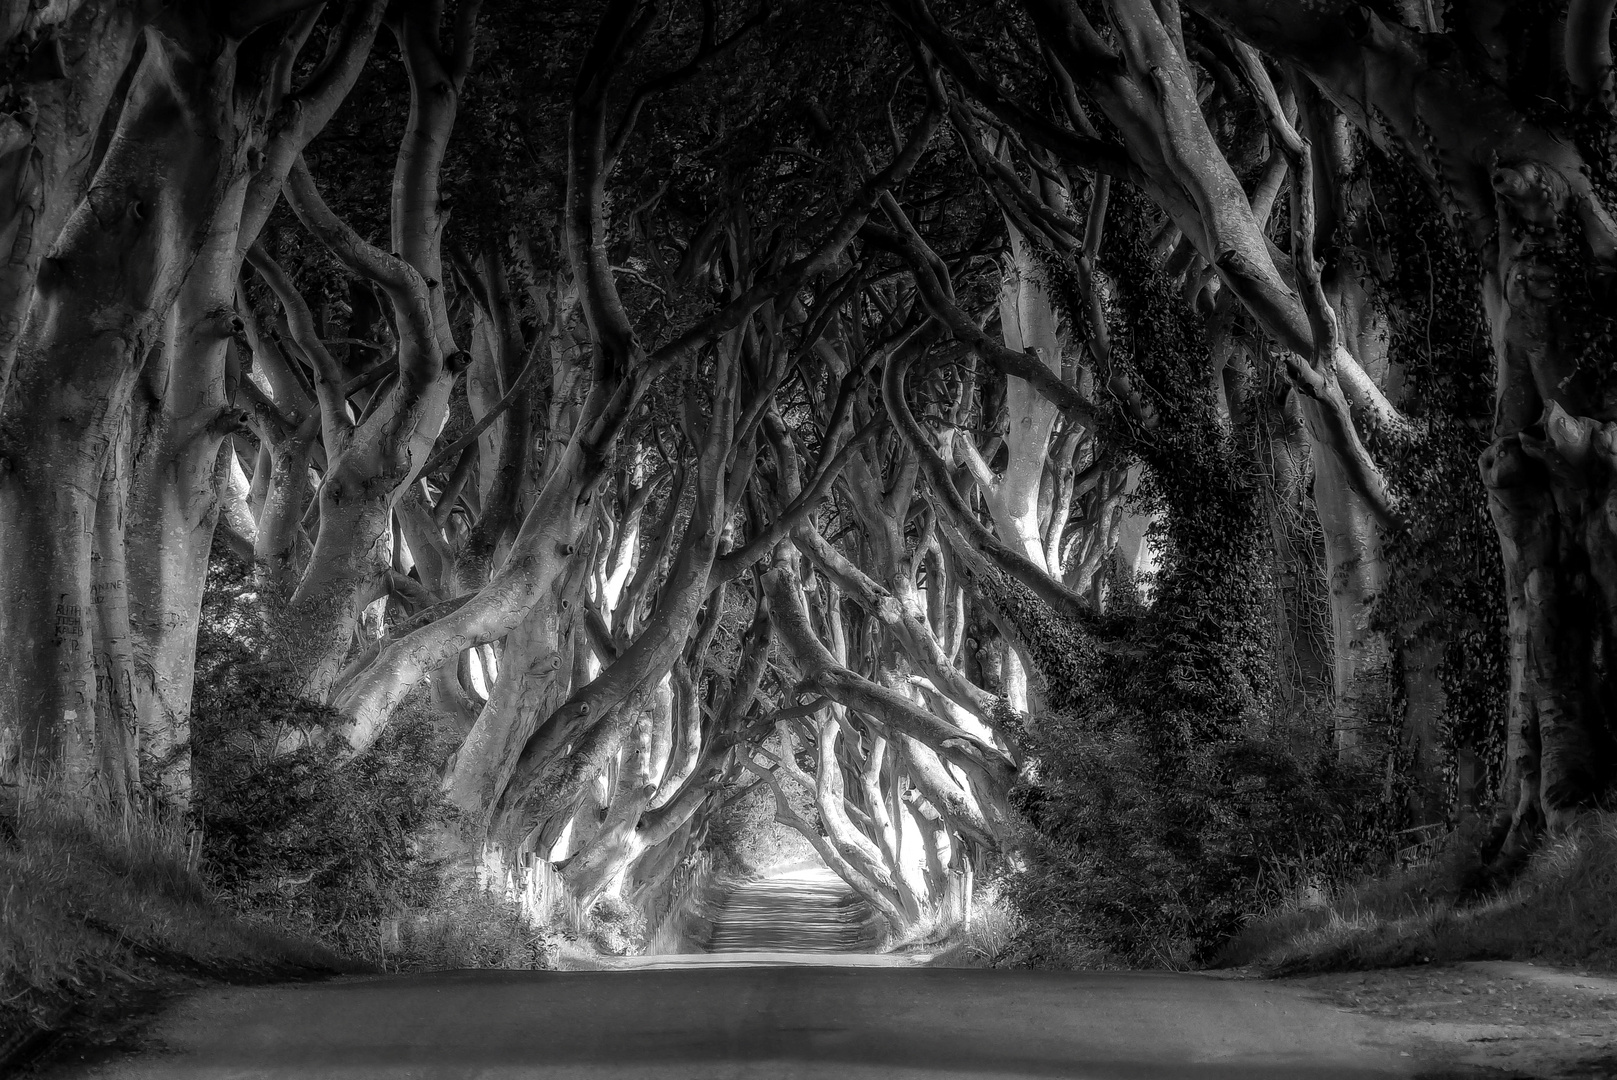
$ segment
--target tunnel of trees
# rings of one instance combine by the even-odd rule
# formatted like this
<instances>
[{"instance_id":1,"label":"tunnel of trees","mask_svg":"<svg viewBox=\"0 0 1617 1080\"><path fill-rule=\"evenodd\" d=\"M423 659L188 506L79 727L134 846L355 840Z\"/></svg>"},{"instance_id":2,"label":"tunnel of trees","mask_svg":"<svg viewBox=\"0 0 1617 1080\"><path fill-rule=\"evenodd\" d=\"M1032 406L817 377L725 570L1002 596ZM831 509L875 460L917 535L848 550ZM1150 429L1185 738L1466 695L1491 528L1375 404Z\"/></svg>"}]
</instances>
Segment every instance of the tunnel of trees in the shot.
<instances>
[{"instance_id":1,"label":"tunnel of trees","mask_svg":"<svg viewBox=\"0 0 1617 1080\"><path fill-rule=\"evenodd\" d=\"M581 904L652 888L698 852L738 800L760 800L896 928L962 901L991 872L1041 935L1139 957L1204 955L1251 910L1298 884L1358 873L1469 820L1498 876L1607 799L1617 766L1617 186L1610 0L481 0L16 0L0 17L0 773L56 783L83 802L178 815L230 804L245 761L316 760L354 771L411 726L411 763L453 809L428 844L450 862L552 863Z\"/></svg>"}]
</instances>

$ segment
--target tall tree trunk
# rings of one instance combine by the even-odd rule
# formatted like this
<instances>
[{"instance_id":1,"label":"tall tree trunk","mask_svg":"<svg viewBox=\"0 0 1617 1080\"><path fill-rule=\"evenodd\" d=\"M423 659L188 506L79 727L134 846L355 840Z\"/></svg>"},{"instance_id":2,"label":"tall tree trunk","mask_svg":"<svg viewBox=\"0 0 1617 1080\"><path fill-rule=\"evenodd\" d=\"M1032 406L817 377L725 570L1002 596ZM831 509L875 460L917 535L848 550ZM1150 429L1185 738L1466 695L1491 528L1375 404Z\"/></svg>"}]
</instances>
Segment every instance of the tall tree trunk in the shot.
<instances>
[{"instance_id":1,"label":"tall tree trunk","mask_svg":"<svg viewBox=\"0 0 1617 1080\"><path fill-rule=\"evenodd\" d=\"M246 178L241 178L223 202L170 312L163 347L150 358L143 382L157 399L142 434L142 451L131 494L128 539L131 567L129 604L139 666L135 704L147 753L145 783L182 805L189 791L188 754L190 699L195 670L198 617L225 472L221 448L227 428L226 352L238 323L232 297L238 268L237 237Z\"/></svg>"},{"instance_id":2,"label":"tall tree trunk","mask_svg":"<svg viewBox=\"0 0 1617 1080\"><path fill-rule=\"evenodd\" d=\"M228 124L234 45L219 40L199 59L162 35L152 35L114 136L90 193L65 226L38 279L38 296L24 329L11 393L0 406L0 552L0 609L7 612L0 645L9 655L33 657L33 663L6 666L0 678L0 760L7 771L56 772L73 788L89 784L95 772L91 544L102 471L139 372L158 336L161 316L171 305L228 181L226 160L233 142Z\"/></svg>"},{"instance_id":3,"label":"tall tree trunk","mask_svg":"<svg viewBox=\"0 0 1617 1080\"><path fill-rule=\"evenodd\" d=\"M13 108L0 114L0 403L8 397L16 358L41 262L80 199L96 161L93 150L140 35L145 16L135 6L115 0L89 0L59 23L38 27L32 47L34 78L26 75L6 87ZM37 14L36 4L20 4L18 13Z\"/></svg>"},{"instance_id":4,"label":"tall tree trunk","mask_svg":"<svg viewBox=\"0 0 1617 1080\"><path fill-rule=\"evenodd\" d=\"M1376 753L1375 724L1386 721L1391 695L1391 657L1386 635L1372 625L1372 608L1377 595L1384 587L1387 573L1375 517L1363 498L1351 488L1340 461L1317 436L1313 441L1314 477L1313 498L1324 539L1325 568L1328 582L1332 637L1333 733L1338 752L1347 758ZM1319 422L1319 407L1310 400L1302 404L1312 430Z\"/></svg>"},{"instance_id":5,"label":"tall tree trunk","mask_svg":"<svg viewBox=\"0 0 1617 1080\"><path fill-rule=\"evenodd\" d=\"M126 555L127 499L131 476L130 433L126 422L116 435L105 466L97 502L92 560L93 568L95 695L97 756L102 785L113 807L127 804L143 778L143 742L137 721L135 697L136 657L131 643L128 588L129 574Z\"/></svg>"}]
</instances>

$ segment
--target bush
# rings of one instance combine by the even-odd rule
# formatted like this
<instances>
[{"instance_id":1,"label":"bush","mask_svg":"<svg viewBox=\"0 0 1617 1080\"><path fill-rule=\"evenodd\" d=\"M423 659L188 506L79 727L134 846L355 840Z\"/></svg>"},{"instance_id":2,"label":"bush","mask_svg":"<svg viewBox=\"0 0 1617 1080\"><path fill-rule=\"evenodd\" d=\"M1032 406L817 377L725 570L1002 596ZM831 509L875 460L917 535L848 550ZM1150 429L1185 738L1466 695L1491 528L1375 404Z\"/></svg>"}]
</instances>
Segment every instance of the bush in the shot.
<instances>
[{"instance_id":1,"label":"bush","mask_svg":"<svg viewBox=\"0 0 1617 1080\"><path fill-rule=\"evenodd\" d=\"M1379 802L1368 778L1339 768L1327 746L1298 749L1270 732L1254 731L1197 747L1181 759L1181 768L1167 775L1129 724L1108 728L1088 718L1055 723L1046 729L1040 766L1046 782L1020 791L1022 807L1034 826L1024 861L1007 874L1008 895L1024 919L1012 954L1032 966L1147 965L1182 968L1205 960L1249 918L1304 881L1334 880L1379 857L1375 816Z\"/></svg>"},{"instance_id":2,"label":"bush","mask_svg":"<svg viewBox=\"0 0 1617 1080\"><path fill-rule=\"evenodd\" d=\"M488 888L468 880L443 890L434 898L431 908L422 914L400 920L398 954L388 958L388 968L398 970L501 969L532 970L552 968L557 944L554 934L530 920L521 907Z\"/></svg>"},{"instance_id":3,"label":"bush","mask_svg":"<svg viewBox=\"0 0 1617 1080\"><path fill-rule=\"evenodd\" d=\"M204 836L203 863L208 878L234 904L304 928L351 954L375 956L379 921L428 903L442 886L439 869L420 849L428 831L447 822L450 812L440 793L438 767L445 754L429 714L417 703L407 700L372 747L350 759L339 731L344 718L330 708L301 696L264 633L250 567L216 546L199 627L197 677L192 710L193 812Z\"/></svg>"}]
</instances>

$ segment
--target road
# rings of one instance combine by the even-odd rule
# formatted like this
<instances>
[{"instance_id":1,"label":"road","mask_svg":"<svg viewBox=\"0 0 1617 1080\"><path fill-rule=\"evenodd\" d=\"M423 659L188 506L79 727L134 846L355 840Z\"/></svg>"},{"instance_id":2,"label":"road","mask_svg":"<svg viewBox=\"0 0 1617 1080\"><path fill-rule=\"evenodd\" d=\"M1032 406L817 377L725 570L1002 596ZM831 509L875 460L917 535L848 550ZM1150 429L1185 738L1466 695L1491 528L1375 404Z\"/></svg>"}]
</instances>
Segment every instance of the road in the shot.
<instances>
[{"instance_id":1,"label":"road","mask_svg":"<svg viewBox=\"0 0 1617 1080\"><path fill-rule=\"evenodd\" d=\"M919 967L902 958L844 951L867 937L862 910L835 880L811 874L748 886L730 898L715 930L715 953L621 959L616 970L544 972L473 971L351 978L319 983L213 989L176 1005L153 1027L145 1051L58 1080L129 1080L298 1078L302 1080L587 1078L669 1080L1053 1077L1095 1080L1360 1080L1413 1075L1412 1059L1376 1044L1373 1023L1275 984L1166 973L1067 973Z\"/></svg>"},{"instance_id":2,"label":"road","mask_svg":"<svg viewBox=\"0 0 1617 1080\"><path fill-rule=\"evenodd\" d=\"M835 953L868 950L876 944L875 913L829 870L798 870L748 882L735 889L727 898L707 947L711 953L771 952Z\"/></svg>"},{"instance_id":3,"label":"road","mask_svg":"<svg viewBox=\"0 0 1617 1080\"><path fill-rule=\"evenodd\" d=\"M178 1005L151 1032L152 1050L81 1074L111 1080L286 1078L360 1080L371 1078L646 1078L698 1080L832 1078L1058 1077L1091 1080L1361 1080L1412 1075L1411 1060L1373 1045L1369 1021L1307 1000L1276 985L1170 974L1088 973L789 965L724 967L708 964L687 969L586 972L466 972L342 979L330 983L218 989Z\"/></svg>"}]
</instances>

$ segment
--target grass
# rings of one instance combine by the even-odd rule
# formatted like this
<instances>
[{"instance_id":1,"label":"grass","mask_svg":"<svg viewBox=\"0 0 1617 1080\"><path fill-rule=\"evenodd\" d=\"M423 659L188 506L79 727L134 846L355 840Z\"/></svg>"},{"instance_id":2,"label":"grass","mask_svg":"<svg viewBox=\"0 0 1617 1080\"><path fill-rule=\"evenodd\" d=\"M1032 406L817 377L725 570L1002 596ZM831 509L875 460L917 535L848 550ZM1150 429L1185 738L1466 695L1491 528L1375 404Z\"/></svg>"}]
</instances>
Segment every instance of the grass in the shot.
<instances>
[{"instance_id":1,"label":"grass","mask_svg":"<svg viewBox=\"0 0 1617 1080\"><path fill-rule=\"evenodd\" d=\"M388 970L407 971L470 969L538 970L553 967L557 944L554 934L528 916L522 906L477 883L467 882L445 891L430 910L398 921L398 948L384 956L383 964Z\"/></svg>"},{"instance_id":2,"label":"grass","mask_svg":"<svg viewBox=\"0 0 1617 1080\"><path fill-rule=\"evenodd\" d=\"M1000 896L997 886L991 881L975 890L968 919L960 919L957 912L946 910L940 903L900 935L885 951L905 953L931 953L930 967L1002 967L1013 955L1020 918Z\"/></svg>"},{"instance_id":3,"label":"grass","mask_svg":"<svg viewBox=\"0 0 1617 1080\"><path fill-rule=\"evenodd\" d=\"M84 812L43 787L0 786L0 1047L0 1063L34 1033L71 1026L70 1013L96 999L148 990L165 979L186 975L219 978L269 977L337 970L349 965L324 947L236 914L215 899L196 871L197 848L177 826L134 813Z\"/></svg>"},{"instance_id":4,"label":"grass","mask_svg":"<svg viewBox=\"0 0 1617 1080\"><path fill-rule=\"evenodd\" d=\"M1507 886L1479 891L1475 836L1461 831L1451 835L1445 848L1425 864L1334 891L1315 891L1251 922L1222 952L1220 966L1252 966L1275 974L1391 967L1422 963L1496 959L1526 960L1583 968L1617 970L1617 814L1593 815L1574 832L1546 843Z\"/></svg>"}]
</instances>

